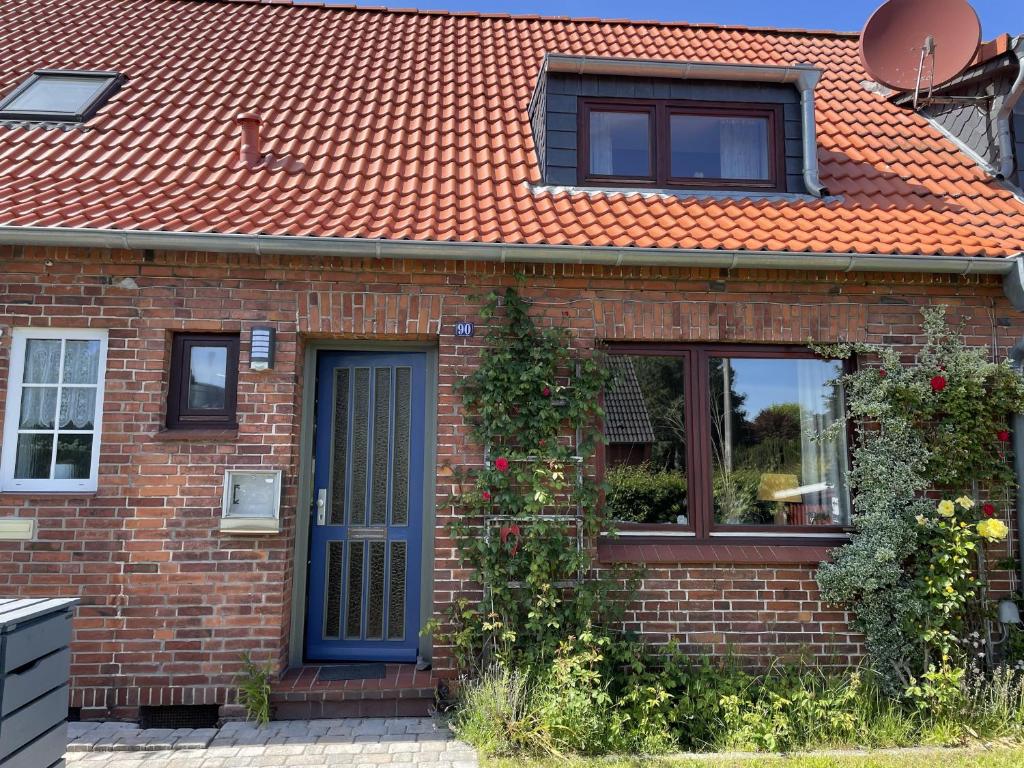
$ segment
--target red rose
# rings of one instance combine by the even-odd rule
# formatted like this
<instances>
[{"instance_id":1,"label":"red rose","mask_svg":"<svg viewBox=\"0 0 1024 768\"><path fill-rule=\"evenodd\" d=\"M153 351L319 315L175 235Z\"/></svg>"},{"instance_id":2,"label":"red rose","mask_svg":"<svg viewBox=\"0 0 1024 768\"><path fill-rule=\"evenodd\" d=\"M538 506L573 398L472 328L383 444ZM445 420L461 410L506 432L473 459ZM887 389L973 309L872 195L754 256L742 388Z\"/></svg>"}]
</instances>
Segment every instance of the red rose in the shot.
<instances>
[{"instance_id":1,"label":"red rose","mask_svg":"<svg viewBox=\"0 0 1024 768\"><path fill-rule=\"evenodd\" d=\"M510 465L508 459L504 457L500 457L495 460L495 466L500 472L504 472L508 471Z\"/></svg>"},{"instance_id":2,"label":"red rose","mask_svg":"<svg viewBox=\"0 0 1024 768\"><path fill-rule=\"evenodd\" d=\"M994 516L996 512L994 505L990 503L985 503L982 507L982 512L984 516L989 518Z\"/></svg>"},{"instance_id":3,"label":"red rose","mask_svg":"<svg viewBox=\"0 0 1024 768\"><path fill-rule=\"evenodd\" d=\"M1000 430L996 432L997 439L1001 442L1008 442L1010 439L1010 434L1008 430Z\"/></svg>"},{"instance_id":4,"label":"red rose","mask_svg":"<svg viewBox=\"0 0 1024 768\"><path fill-rule=\"evenodd\" d=\"M485 490L483 490L481 495L483 500L486 501L490 501L491 499L491 495L489 491Z\"/></svg>"},{"instance_id":5,"label":"red rose","mask_svg":"<svg viewBox=\"0 0 1024 768\"><path fill-rule=\"evenodd\" d=\"M946 378L940 375L936 375L930 379L930 385L933 391L937 393L945 389L947 382Z\"/></svg>"},{"instance_id":6,"label":"red rose","mask_svg":"<svg viewBox=\"0 0 1024 768\"><path fill-rule=\"evenodd\" d=\"M887 371L883 368L879 370L879 375L882 379L883 378L887 377Z\"/></svg>"},{"instance_id":7,"label":"red rose","mask_svg":"<svg viewBox=\"0 0 1024 768\"><path fill-rule=\"evenodd\" d=\"M541 392L542 396L546 398L551 396L551 391L549 387L545 386L542 390Z\"/></svg>"}]
</instances>

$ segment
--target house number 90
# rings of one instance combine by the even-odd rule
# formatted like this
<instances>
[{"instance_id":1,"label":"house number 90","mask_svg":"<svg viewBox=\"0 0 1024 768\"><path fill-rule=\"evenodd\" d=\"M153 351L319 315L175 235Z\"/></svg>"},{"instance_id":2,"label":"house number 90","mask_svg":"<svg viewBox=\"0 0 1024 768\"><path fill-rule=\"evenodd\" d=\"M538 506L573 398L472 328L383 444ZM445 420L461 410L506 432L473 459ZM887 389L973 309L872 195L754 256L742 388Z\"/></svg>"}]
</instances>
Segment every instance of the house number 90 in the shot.
<instances>
[{"instance_id":1,"label":"house number 90","mask_svg":"<svg viewBox=\"0 0 1024 768\"><path fill-rule=\"evenodd\" d=\"M459 322L455 324L455 336L460 337L473 337L475 330L475 324L471 322Z\"/></svg>"}]
</instances>

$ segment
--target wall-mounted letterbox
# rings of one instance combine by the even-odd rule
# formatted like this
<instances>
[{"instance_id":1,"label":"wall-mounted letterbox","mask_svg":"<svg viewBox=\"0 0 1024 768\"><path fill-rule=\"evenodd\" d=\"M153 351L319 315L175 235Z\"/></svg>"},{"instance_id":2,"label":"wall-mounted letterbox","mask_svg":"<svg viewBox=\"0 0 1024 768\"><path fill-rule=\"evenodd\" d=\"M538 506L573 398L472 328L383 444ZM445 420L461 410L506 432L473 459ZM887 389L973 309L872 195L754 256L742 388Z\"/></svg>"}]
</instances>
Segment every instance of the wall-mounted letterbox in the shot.
<instances>
[{"instance_id":1,"label":"wall-mounted letterbox","mask_svg":"<svg viewBox=\"0 0 1024 768\"><path fill-rule=\"evenodd\" d=\"M225 471L225 479L223 499L223 510L220 529L237 533L259 533L278 532L279 525L282 473L278 470L234 470L230 469Z\"/></svg>"}]
</instances>

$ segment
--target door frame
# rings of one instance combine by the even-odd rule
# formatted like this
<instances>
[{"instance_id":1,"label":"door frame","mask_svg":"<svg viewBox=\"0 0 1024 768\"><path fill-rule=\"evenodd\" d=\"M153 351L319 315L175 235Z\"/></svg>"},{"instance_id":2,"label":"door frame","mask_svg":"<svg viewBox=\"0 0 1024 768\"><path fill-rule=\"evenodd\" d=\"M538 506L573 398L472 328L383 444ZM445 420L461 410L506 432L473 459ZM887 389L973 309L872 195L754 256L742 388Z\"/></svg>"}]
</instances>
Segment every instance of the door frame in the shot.
<instances>
[{"instance_id":1,"label":"door frame","mask_svg":"<svg viewBox=\"0 0 1024 768\"><path fill-rule=\"evenodd\" d=\"M424 462L422 551L420 581L420 626L414 629L418 634L433 612L434 533L436 517L437 479L436 469L438 388L438 349L436 342L384 342L369 340L306 340L303 355L302 390L298 489L292 566L291 615L288 655L289 668L304 665L305 634L308 591L308 569L311 510L313 502L313 453L314 449L317 360L319 352L374 352L389 353L412 352L426 353L426 396L424 426ZM428 660L432 657L432 637L423 634L420 641L420 656Z\"/></svg>"}]
</instances>

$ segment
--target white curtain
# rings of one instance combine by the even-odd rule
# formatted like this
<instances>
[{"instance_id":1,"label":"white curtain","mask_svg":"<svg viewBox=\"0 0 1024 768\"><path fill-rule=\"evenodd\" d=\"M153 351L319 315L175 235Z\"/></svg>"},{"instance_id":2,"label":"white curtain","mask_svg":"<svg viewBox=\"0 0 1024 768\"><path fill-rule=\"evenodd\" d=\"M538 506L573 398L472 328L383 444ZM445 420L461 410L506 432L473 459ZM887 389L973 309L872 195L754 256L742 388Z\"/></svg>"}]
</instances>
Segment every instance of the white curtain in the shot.
<instances>
[{"instance_id":1,"label":"white curtain","mask_svg":"<svg viewBox=\"0 0 1024 768\"><path fill-rule=\"evenodd\" d=\"M801 424L801 485L809 490L804 495L805 504L820 505L828 508L824 512L830 519L812 521L821 524L845 525L849 522L848 496L845 486L845 458L847 454L845 434L833 441L814 440L815 436L834 422L843 418L843 405L841 396L828 382L840 373L838 364L815 360L798 360L797 375Z\"/></svg>"},{"instance_id":2,"label":"white curtain","mask_svg":"<svg viewBox=\"0 0 1024 768\"><path fill-rule=\"evenodd\" d=\"M767 164L768 158L764 120L749 118L720 118L720 129L721 177L728 179L767 179L769 174Z\"/></svg>"}]
</instances>

